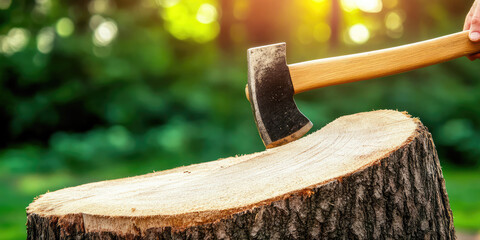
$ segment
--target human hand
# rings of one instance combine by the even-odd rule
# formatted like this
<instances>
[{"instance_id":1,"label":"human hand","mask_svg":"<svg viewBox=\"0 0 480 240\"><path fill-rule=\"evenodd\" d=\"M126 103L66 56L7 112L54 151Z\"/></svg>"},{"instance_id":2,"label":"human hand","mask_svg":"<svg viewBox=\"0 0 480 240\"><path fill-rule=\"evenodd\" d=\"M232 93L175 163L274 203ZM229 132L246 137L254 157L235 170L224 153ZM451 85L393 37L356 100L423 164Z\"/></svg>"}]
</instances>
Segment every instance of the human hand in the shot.
<instances>
[{"instance_id":1,"label":"human hand","mask_svg":"<svg viewBox=\"0 0 480 240\"><path fill-rule=\"evenodd\" d=\"M479 0L475 0L469 12L466 17L464 25L464 30L469 30L469 37L472 42L480 42L480 5ZM480 58L480 53L476 53L469 56L466 56L472 61L479 58Z\"/></svg>"}]
</instances>

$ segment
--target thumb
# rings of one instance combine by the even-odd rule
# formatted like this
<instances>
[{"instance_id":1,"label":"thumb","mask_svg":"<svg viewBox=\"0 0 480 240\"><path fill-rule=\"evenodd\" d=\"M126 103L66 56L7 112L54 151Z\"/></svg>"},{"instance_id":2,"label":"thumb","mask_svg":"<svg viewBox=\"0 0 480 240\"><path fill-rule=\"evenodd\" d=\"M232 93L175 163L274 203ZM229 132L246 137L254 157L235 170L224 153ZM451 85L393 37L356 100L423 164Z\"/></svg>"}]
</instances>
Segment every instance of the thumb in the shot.
<instances>
[{"instance_id":1,"label":"thumb","mask_svg":"<svg viewBox=\"0 0 480 240\"><path fill-rule=\"evenodd\" d=\"M478 4L475 7L472 18L471 17L470 28L469 37L471 41L475 42L479 42L480 40L480 8Z\"/></svg>"},{"instance_id":2,"label":"thumb","mask_svg":"<svg viewBox=\"0 0 480 240\"><path fill-rule=\"evenodd\" d=\"M469 38L471 41L475 42L479 42L480 40L480 31L476 31L472 29L470 29Z\"/></svg>"}]
</instances>

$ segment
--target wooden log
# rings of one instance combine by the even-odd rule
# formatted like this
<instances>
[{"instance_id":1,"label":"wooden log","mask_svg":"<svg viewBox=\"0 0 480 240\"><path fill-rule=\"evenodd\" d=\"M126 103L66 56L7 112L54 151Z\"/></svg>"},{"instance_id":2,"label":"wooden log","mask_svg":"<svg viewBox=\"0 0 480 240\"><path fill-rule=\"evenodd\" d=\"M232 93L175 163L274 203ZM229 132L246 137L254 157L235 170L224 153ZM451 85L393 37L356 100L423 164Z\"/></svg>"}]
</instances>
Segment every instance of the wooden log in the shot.
<instances>
[{"instance_id":1,"label":"wooden log","mask_svg":"<svg viewBox=\"0 0 480 240\"><path fill-rule=\"evenodd\" d=\"M87 184L43 194L27 207L27 225L28 239L386 239L455 239L453 219L436 150L430 134L420 121L404 113L388 110L382 110L341 117L313 134L286 145L261 152L122 179Z\"/></svg>"}]
</instances>

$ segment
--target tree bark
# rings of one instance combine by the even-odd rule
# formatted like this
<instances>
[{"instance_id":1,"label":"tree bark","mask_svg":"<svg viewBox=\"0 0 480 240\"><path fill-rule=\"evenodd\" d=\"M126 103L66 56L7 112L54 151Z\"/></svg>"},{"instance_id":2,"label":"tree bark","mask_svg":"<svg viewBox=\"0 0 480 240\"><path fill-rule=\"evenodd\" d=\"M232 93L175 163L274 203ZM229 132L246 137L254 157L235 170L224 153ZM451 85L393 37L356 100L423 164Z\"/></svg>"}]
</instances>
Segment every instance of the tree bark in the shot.
<instances>
[{"instance_id":1,"label":"tree bark","mask_svg":"<svg viewBox=\"0 0 480 240\"><path fill-rule=\"evenodd\" d=\"M341 117L313 134L286 145L254 154L230 158L129 178L88 184L44 194L27 207L27 225L28 239L455 239L452 215L436 150L430 134L418 119L412 118L405 113L383 110Z\"/></svg>"}]
</instances>

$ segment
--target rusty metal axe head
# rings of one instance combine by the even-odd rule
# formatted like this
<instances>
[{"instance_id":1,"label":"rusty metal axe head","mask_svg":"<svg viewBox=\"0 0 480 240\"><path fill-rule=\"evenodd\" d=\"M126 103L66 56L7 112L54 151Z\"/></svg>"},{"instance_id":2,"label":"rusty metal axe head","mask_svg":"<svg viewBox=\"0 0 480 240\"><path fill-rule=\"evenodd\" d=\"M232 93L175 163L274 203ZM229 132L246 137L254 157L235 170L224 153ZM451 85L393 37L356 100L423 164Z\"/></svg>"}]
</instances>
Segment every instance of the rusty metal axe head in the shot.
<instances>
[{"instance_id":1,"label":"rusty metal axe head","mask_svg":"<svg viewBox=\"0 0 480 240\"><path fill-rule=\"evenodd\" d=\"M248 49L248 95L254 115L255 120L258 130L266 148L271 148L282 145L295 140L301 137L310 130L312 124L299 110L293 99L294 91L289 70L286 61L286 43L275 44Z\"/></svg>"}]
</instances>

